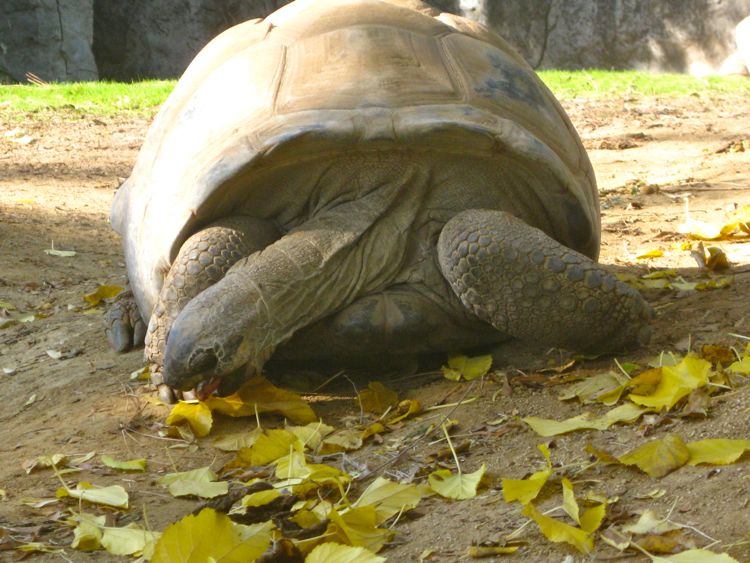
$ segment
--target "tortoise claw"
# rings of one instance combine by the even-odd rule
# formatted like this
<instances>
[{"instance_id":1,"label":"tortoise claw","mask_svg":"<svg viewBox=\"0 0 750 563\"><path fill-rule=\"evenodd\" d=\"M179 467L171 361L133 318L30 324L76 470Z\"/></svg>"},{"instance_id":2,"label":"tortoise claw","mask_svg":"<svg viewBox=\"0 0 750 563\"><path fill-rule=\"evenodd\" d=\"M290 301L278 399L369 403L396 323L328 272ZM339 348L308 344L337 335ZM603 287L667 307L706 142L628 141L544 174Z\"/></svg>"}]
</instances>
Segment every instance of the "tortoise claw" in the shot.
<instances>
[{"instance_id":1,"label":"tortoise claw","mask_svg":"<svg viewBox=\"0 0 750 563\"><path fill-rule=\"evenodd\" d=\"M146 327L143 321L131 291L127 290L120 293L107 311L105 332L112 348L119 353L123 353L143 345L146 331Z\"/></svg>"}]
</instances>

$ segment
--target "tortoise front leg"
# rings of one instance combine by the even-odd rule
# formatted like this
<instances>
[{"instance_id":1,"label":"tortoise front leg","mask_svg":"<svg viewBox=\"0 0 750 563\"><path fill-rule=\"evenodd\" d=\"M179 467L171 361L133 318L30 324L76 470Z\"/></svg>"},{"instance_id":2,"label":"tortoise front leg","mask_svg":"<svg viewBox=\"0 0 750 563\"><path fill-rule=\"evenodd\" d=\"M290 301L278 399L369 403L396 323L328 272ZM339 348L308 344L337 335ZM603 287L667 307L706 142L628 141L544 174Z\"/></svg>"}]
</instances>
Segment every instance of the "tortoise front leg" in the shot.
<instances>
[{"instance_id":1,"label":"tortoise front leg","mask_svg":"<svg viewBox=\"0 0 750 563\"><path fill-rule=\"evenodd\" d=\"M119 353L127 352L142 345L146 332L146 327L134 298L132 291L128 288L118 294L114 301L107 311L105 317L106 326L105 331L110 344L115 351Z\"/></svg>"},{"instance_id":2,"label":"tortoise front leg","mask_svg":"<svg viewBox=\"0 0 750 563\"><path fill-rule=\"evenodd\" d=\"M222 280L191 300L175 321L167 342L164 364L164 381L174 388L186 390L208 382L208 388L243 365L247 365L248 373L259 372L279 344L289 340L295 332L345 307L362 295L375 292L390 284L401 267L404 252L403 233L395 229L380 238L378 230L372 227L388 205L379 192L341 204L302 224L259 253L238 262Z\"/></svg>"},{"instance_id":3,"label":"tortoise front leg","mask_svg":"<svg viewBox=\"0 0 750 563\"><path fill-rule=\"evenodd\" d=\"M167 402L172 402L174 398L172 389L163 384L162 370L165 347L172 324L186 304L201 292L223 278L226 273L238 260L264 248L278 239L279 233L269 221L248 217L229 217L216 222L192 235L183 244L166 277L151 317L145 339L145 354L152 376L152 381L158 388L160 397Z\"/></svg>"},{"instance_id":4,"label":"tortoise front leg","mask_svg":"<svg viewBox=\"0 0 750 563\"><path fill-rule=\"evenodd\" d=\"M457 215L446 224L441 233L438 244L439 261L444 274L454 291L469 310L502 332L517 338L586 353L608 353L633 348L648 341L650 336L648 322L654 313L637 291L623 283L589 258L562 245L538 229L507 213L487 210L468 210Z\"/></svg>"}]
</instances>

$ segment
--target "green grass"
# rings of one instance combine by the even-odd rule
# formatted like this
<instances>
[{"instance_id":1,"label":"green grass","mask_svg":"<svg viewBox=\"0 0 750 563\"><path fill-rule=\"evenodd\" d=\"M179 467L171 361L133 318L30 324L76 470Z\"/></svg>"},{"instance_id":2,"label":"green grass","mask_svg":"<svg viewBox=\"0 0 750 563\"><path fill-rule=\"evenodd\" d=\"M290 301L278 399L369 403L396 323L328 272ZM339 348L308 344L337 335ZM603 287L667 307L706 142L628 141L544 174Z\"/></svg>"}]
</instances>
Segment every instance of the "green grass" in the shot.
<instances>
[{"instance_id":1,"label":"green grass","mask_svg":"<svg viewBox=\"0 0 750 563\"><path fill-rule=\"evenodd\" d=\"M153 114L164 101L175 85L175 81L145 81L133 83L93 82L62 84L51 84L46 86L26 85L0 86L0 112L7 114L29 113L53 110L68 111L83 114L106 115L132 112ZM589 70L583 71L560 71L546 70L539 73L542 79L559 98L606 98L652 96L716 95L727 94L750 95L750 79L743 77L716 77L700 78L675 74L651 74L646 72Z\"/></svg>"},{"instance_id":2,"label":"green grass","mask_svg":"<svg viewBox=\"0 0 750 563\"><path fill-rule=\"evenodd\" d=\"M55 83L44 86L31 85L20 85L0 86L0 111L8 110L12 112L36 112L50 110L66 110L89 114L102 115L131 112L150 114L155 112L174 88L176 81L144 81L133 83L99 82Z\"/></svg>"},{"instance_id":3,"label":"green grass","mask_svg":"<svg viewBox=\"0 0 750 563\"><path fill-rule=\"evenodd\" d=\"M750 79L740 76L718 77L714 76L701 78L680 74L658 74L635 71L615 71L593 70L571 71L545 70L539 72L540 77L556 96L563 99L580 98L608 98L624 97L706 95L737 94L750 95Z\"/></svg>"}]
</instances>

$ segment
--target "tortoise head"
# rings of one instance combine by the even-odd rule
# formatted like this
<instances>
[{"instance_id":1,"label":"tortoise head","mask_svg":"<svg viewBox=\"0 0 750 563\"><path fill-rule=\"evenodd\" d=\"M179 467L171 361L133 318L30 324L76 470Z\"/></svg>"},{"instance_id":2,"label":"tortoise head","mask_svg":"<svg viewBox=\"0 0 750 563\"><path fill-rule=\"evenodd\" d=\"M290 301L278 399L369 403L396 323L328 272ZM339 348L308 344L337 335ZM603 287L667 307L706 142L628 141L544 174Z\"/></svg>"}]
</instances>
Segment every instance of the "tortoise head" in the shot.
<instances>
[{"instance_id":1,"label":"tortoise head","mask_svg":"<svg viewBox=\"0 0 750 563\"><path fill-rule=\"evenodd\" d=\"M218 284L209 288L191 300L180 313L170 329L164 354L163 375L165 383L173 388L185 391L196 388L199 396L209 394L218 388L223 394L232 393L256 369L260 368L263 362L253 357L254 347L250 341L251 330L249 326L252 320L246 313L246 308L232 301L229 293L223 293ZM250 365L249 369L243 369L246 364Z\"/></svg>"}]
</instances>

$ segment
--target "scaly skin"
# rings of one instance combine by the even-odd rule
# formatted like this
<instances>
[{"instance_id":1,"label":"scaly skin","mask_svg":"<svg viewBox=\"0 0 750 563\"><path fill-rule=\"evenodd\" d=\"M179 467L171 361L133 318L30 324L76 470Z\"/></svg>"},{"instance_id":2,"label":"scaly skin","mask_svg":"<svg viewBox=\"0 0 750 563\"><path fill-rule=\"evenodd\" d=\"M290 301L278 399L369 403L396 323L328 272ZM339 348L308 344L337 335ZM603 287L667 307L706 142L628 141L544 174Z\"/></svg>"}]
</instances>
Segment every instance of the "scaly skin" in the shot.
<instances>
[{"instance_id":1,"label":"scaly skin","mask_svg":"<svg viewBox=\"0 0 750 563\"><path fill-rule=\"evenodd\" d=\"M105 331L111 346L116 352L123 353L143 344L146 331L146 326L141 316L131 290L127 289L119 294L107 311L105 318L106 326Z\"/></svg>"},{"instance_id":2,"label":"scaly skin","mask_svg":"<svg viewBox=\"0 0 750 563\"><path fill-rule=\"evenodd\" d=\"M521 339L587 353L605 353L634 348L648 340L651 334L647 324L654 313L637 291L627 286L590 259L562 245L539 230L504 212L484 210L468 210L457 215L448 222L441 233L438 244L439 261L445 276L453 289L467 308L505 334Z\"/></svg>"},{"instance_id":3,"label":"scaly skin","mask_svg":"<svg viewBox=\"0 0 750 563\"><path fill-rule=\"evenodd\" d=\"M149 364L153 382L159 389L159 394L163 399L172 400L171 390L163 385L162 370L164 351L171 326L179 313L191 299L223 278L227 271L240 259L266 247L278 238L278 232L272 224L264 220L247 217L229 217L210 225L194 234L183 244L166 277L160 294L150 320L145 340L145 357Z\"/></svg>"}]
</instances>

